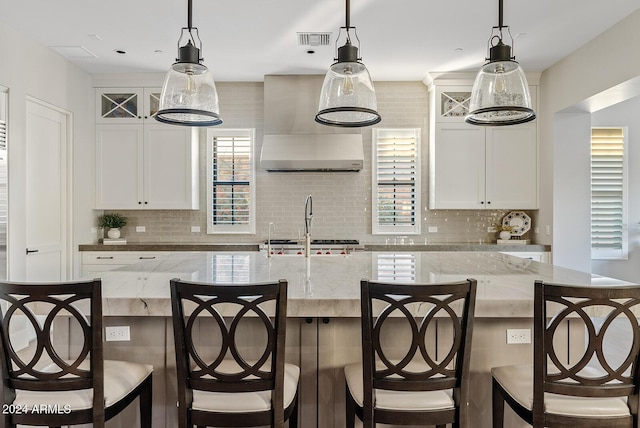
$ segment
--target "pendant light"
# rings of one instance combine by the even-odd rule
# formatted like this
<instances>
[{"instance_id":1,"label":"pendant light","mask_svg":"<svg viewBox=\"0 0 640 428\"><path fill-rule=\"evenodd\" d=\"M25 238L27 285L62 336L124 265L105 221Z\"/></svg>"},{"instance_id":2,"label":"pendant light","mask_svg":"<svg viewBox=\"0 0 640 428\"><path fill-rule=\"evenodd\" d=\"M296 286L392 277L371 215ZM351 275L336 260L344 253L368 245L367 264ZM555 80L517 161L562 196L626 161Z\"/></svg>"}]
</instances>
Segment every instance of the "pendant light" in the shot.
<instances>
[{"instance_id":1,"label":"pendant light","mask_svg":"<svg viewBox=\"0 0 640 428\"><path fill-rule=\"evenodd\" d=\"M219 113L218 95L212 75L208 68L202 64L203 60L200 55L202 45L197 28L192 27L192 0L188 0L188 26L182 28L181 34L178 44L178 57L166 76L160 97L159 110L155 116L156 120L165 123L184 126L216 126L222 123ZM180 46L185 34L187 40L185 45Z\"/></svg>"},{"instance_id":2,"label":"pendant light","mask_svg":"<svg viewBox=\"0 0 640 428\"><path fill-rule=\"evenodd\" d=\"M531 101L526 77L522 69L511 54L511 46L503 43L503 29L506 29L513 43L508 27L503 25L503 0L499 0L499 23L497 27L493 27L491 37L488 43L489 47L489 57L478 73L472 89L469 108L469 114L465 117L465 122L476 125L488 125L495 126L519 124L534 120L536 116L531 106Z\"/></svg>"},{"instance_id":3,"label":"pendant light","mask_svg":"<svg viewBox=\"0 0 640 428\"><path fill-rule=\"evenodd\" d=\"M380 122L381 118L377 111L377 104L374 86L368 71L358 56L358 47L351 44L351 28L359 44L355 28L350 26L350 1L346 0L346 27L341 27L336 42L336 46L343 28L346 30L346 41L345 45L337 49L337 57L325 76L320 96L319 110L315 118L316 122L326 125L341 127L361 127L373 125Z\"/></svg>"}]
</instances>

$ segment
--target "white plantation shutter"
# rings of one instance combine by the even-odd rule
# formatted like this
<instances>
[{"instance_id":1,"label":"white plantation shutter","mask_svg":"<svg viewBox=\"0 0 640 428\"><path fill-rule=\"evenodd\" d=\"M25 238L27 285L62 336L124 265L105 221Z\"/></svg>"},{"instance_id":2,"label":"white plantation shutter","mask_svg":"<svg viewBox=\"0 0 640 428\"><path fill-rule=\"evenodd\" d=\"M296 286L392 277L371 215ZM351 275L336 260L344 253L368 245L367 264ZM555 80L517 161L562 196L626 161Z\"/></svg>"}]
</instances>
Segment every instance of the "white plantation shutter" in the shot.
<instances>
[{"instance_id":1,"label":"white plantation shutter","mask_svg":"<svg viewBox=\"0 0 640 428\"><path fill-rule=\"evenodd\" d=\"M374 129L373 148L374 156L373 179L374 183L373 194L373 234L420 234L420 186L419 129Z\"/></svg>"},{"instance_id":2,"label":"white plantation shutter","mask_svg":"<svg viewBox=\"0 0 640 428\"><path fill-rule=\"evenodd\" d=\"M208 233L255 233L255 227L253 171L253 132L249 130L208 130L208 220Z\"/></svg>"},{"instance_id":3,"label":"white plantation shutter","mask_svg":"<svg viewBox=\"0 0 640 428\"><path fill-rule=\"evenodd\" d=\"M0 245L6 245L7 239L8 201L7 148L7 93L0 89ZM2 272L6 269L0 268L0 272ZM1 277L1 279L7 279Z\"/></svg>"},{"instance_id":4,"label":"white plantation shutter","mask_svg":"<svg viewBox=\"0 0 640 428\"><path fill-rule=\"evenodd\" d=\"M591 144L591 233L592 259L626 258L628 247L626 229L626 207L627 203L626 184L625 128L592 128Z\"/></svg>"}]
</instances>

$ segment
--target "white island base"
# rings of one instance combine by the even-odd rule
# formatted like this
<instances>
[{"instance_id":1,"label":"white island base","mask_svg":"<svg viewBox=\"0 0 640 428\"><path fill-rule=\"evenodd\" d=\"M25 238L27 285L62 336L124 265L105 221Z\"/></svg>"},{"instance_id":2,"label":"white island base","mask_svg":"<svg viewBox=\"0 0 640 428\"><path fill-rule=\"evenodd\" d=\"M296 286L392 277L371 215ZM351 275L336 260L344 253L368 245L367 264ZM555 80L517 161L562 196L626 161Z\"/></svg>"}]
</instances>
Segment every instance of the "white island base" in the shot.
<instances>
[{"instance_id":1,"label":"white island base","mask_svg":"<svg viewBox=\"0 0 640 428\"><path fill-rule=\"evenodd\" d=\"M605 285L626 284L621 281L566 269L498 253L466 252L418 252L414 253L358 252L343 256L313 257L285 256L268 258L261 252L241 253L198 252L194 253L175 253L162 258L102 273L105 326L130 325L131 342L108 342L105 347L105 358L117 358L154 364L153 427L176 427L176 384L174 347L170 315L169 280L174 277L204 282L241 283L285 279L289 280L286 359L301 367L300 416L299 427L345 427L344 404L345 400L343 366L360 360L359 282L361 278L420 283L455 281L471 278L478 280L478 287L471 359L471 389L469 411L474 428L491 428L491 367L532 361L532 344L506 344L506 328L532 328L533 304L533 284L536 279L557 283ZM567 324L566 359L573 361L585 344L580 324ZM136 406L107 424L113 428L133 428L139 426ZM203 319L199 340L215 345L215 337ZM246 325L248 349L260 339L250 325ZM529 426L508 412L505 427ZM391 335L399 345L410 336L400 328ZM437 328L441 333L447 330L447 323L440 319ZM431 348L437 351L437 342L432 338Z\"/></svg>"}]
</instances>

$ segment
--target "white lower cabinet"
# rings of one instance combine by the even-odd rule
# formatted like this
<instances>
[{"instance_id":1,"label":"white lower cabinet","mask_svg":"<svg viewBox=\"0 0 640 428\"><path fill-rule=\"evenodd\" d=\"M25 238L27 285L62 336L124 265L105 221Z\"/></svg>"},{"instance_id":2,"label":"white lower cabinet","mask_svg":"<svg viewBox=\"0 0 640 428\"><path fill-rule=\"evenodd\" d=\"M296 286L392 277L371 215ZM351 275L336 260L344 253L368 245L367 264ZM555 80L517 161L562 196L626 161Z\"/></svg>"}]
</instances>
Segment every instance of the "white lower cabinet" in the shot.
<instances>
[{"instance_id":1,"label":"white lower cabinet","mask_svg":"<svg viewBox=\"0 0 640 428\"><path fill-rule=\"evenodd\" d=\"M96 209L199 209L198 160L198 142L197 133L189 127L174 127L167 125L110 124L96 126Z\"/></svg>"},{"instance_id":2,"label":"white lower cabinet","mask_svg":"<svg viewBox=\"0 0 640 428\"><path fill-rule=\"evenodd\" d=\"M82 252L82 277L99 277L101 272L109 271L143 261L148 260L153 260L165 257L170 252L145 251L147 252L121 251L91 251L87 252Z\"/></svg>"},{"instance_id":3,"label":"white lower cabinet","mask_svg":"<svg viewBox=\"0 0 640 428\"><path fill-rule=\"evenodd\" d=\"M520 258L532 260L539 262L546 263L550 263L550 252L501 252L504 254L512 255Z\"/></svg>"},{"instance_id":4,"label":"white lower cabinet","mask_svg":"<svg viewBox=\"0 0 640 428\"><path fill-rule=\"evenodd\" d=\"M465 123L437 123L430 147L430 180L429 209L538 209L538 187L537 144L535 123L504 127L493 127L487 128L469 125Z\"/></svg>"}]
</instances>

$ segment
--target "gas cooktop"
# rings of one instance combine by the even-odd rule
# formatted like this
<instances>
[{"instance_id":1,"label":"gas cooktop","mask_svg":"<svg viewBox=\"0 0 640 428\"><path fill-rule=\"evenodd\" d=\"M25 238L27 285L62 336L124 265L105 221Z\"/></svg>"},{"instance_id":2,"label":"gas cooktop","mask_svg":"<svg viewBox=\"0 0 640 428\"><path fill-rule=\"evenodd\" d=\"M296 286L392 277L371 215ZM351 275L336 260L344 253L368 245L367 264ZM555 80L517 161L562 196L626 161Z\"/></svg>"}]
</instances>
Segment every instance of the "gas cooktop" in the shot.
<instances>
[{"instance_id":1,"label":"gas cooktop","mask_svg":"<svg viewBox=\"0 0 640 428\"><path fill-rule=\"evenodd\" d=\"M360 241L353 239L315 239L310 241L312 245L358 245ZM270 241L271 245L300 245L297 240L287 239L271 239Z\"/></svg>"}]
</instances>

